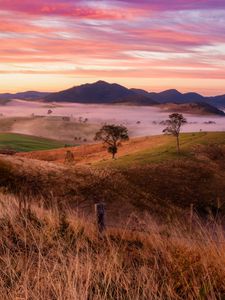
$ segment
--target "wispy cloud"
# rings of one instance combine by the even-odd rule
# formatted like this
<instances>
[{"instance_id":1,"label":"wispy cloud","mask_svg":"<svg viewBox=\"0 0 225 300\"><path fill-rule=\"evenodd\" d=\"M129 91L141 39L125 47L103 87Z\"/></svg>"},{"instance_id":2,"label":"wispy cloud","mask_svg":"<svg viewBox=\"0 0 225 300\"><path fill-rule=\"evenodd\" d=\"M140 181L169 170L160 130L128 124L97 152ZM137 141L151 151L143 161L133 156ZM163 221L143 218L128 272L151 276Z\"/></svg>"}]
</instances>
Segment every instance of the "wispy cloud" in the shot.
<instances>
[{"instance_id":1,"label":"wispy cloud","mask_svg":"<svg viewBox=\"0 0 225 300\"><path fill-rule=\"evenodd\" d=\"M142 81L156 82L160 81L162 89L168 87L161 78L168 79L174 78L174 87L182 88L188 84L190 89L196 88L196 83L199 79L199 90L203 90L204 79L213 78L212 85L218 80L218 93L223 91L225 80L224 62L225 58L225 0L212 0L188 1L180 0L169 1L159 0L138 1L126 0L103 0L99 1L85 0L48 0L31 1L25 0L0 0L0 66L1 80L8 80L9 77L2 74L19 74L18 79L22 87L26 88L26 82L21 74L44 74L52 74L49 85L49 89L54 87L54 79L57 73L63 75L65 79L62 88L71 83L71 76L74 76L75 84L82 82L85 76L93 81L101 78L112 81L119 81L130 86L134 81L137 86L148 88ZM42 88L47 85L38 80L38 86L32 88ZM55 89L61 88L56 84Z\"/></svg>"}]
</instances>

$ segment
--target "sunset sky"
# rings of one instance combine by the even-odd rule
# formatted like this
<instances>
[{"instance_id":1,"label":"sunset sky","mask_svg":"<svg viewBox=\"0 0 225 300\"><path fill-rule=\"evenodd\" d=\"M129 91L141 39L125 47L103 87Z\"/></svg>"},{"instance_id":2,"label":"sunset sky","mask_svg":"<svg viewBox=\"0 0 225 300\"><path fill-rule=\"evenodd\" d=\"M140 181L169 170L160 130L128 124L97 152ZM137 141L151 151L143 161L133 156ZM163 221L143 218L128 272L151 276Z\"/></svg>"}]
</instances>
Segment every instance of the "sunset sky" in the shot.
<instances>
[{"instance_id":1,"label":"sunset sky","mask_svg":"<svg viewBox=\"0 0 225 300\"><path fill-rule=\"evenodd\" d=\"M183 92L188 91L196 91L206 95L225 94L225 0L123 0L101 0L97 1L85 0L0 0L0 92L12 92L28 90L56 91L83 83L103 80L120 83L128 87L144 88L150 91L156 91L175 88Z\"/></svg>"}]
</instances>

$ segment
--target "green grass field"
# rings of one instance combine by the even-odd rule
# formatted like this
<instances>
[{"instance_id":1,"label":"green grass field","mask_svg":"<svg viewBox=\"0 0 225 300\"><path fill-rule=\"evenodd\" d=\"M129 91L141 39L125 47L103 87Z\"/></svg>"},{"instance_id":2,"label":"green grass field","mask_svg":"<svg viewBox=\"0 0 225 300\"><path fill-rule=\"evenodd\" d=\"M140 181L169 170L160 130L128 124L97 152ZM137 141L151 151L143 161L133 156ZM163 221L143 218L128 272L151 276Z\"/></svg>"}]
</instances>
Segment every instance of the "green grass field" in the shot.
<instances>
[{"instance_id":1,"label":"green grass field","mask_svg":"<svg viewBox=\"0 0 225 300\"><path fill-rule=\"evenodd\" d=\"M163 135L160 137L161 141L160 146L153 146L149 147L132 154L128 154L123 156L118 156L117 160L112 160L102 161L96 164L102 166L119 167L124 167L129 166L135 164L139 164L156 163L168 160L176 159L180 158L181 159L189 158L193 156L193 147L196 147L198 145L205 145L216 144L220 145L225 144L225 132L199 132L197 133L184 133L180 135L181 154L177 155L176 145L176 141L173 136ZM155 137L148 137L153 139ZM120 148L118 152L120 152Z\"/></svg>"},{"instance_id":2,"label":"green grass field","mask_svg":"<svg viewBox=\"0 0 225 300\"><path fill-rule=\"evenodd\" d=\"M60 148L64 146L65 145L61 142L54 140L42 138L39 137L20 134L12 133L0 133L0 149L10 149L14 150L18 152L24 152L40 150L47 150L51 149Z\"/></svg>"}]
</instances>

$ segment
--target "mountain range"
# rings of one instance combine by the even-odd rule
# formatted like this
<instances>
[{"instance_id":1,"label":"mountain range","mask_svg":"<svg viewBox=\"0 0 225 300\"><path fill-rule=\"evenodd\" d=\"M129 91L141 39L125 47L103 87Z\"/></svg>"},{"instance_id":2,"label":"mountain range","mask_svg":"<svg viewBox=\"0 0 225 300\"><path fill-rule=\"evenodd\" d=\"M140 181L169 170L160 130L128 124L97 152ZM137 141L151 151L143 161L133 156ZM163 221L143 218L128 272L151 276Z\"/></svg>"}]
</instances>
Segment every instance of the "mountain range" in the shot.
<instances>
[{"instance_id":1,"label":"mountain range","mask_svg":"<svg viewBox=\"0 0 225 300\"><path fill-rule=\"evenodd\" d=\"M121 85L115 83L111 84L104 81L98 81L91 84L85 84L78 86L73 87L69 89L47 95L44 100L48 102L60 102L67 101L65 102L91 103L109 104L116 103L133 103L141 105L154 105L162 103L177 103L177 104L202 102L207 103L220 108L225 106L225 95L218 96L212 97L205 97L197 93L192 92L186 93L181 93L174 89L168 90L161 92L157 93L153 92L148 92L144 90L140 89L129 89Z\"/></svg>"},{"instance_id":2,"label":"mountain range","mask_svg":"<svg viewBox=\"0 0 225 300\"><path fill-rule=\"evenodd\" d=\"M41 100L44 102L65 102L91 104L112 104L147 105L162 105L170 103L177 104L178 109L179 111L179 105L183 104L198 104L198 107L202 107L203 111L221 114L224 114L220 109L225 109L225 95L210 97L205 97L197 93L192 92L186 93L182 93L174 89L167 90L159 93L145 91L147 90L133 88L129 89L121 85L114 83L109 83L101 80L91 84L84 84L61 91L53 93L31 91L13 94L0 94L0 102L2 103L5 101L14 99L33 100Z\"/></svg>"}]
</instances>

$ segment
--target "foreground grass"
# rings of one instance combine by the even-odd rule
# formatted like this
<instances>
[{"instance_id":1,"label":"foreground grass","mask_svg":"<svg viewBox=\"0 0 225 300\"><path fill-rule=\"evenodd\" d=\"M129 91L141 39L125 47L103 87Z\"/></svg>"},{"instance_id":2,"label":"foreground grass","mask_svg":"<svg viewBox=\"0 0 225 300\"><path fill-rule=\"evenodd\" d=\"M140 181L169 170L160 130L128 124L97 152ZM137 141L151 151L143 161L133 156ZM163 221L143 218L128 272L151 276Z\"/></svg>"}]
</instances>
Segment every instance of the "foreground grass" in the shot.
<instances>
[{"instance_id":1,"label":"foreground grass","mask_svg":"<svg viewBox=\"0 0 225 300\"><path fill-rule=\"evenodd\" d=\"M0 149L12 149L18 152L24 152L40 150L47 150L56 148L60 148L64 146L65 145L61 142L49 139L42 138L34 136L25 135L13 133L0 133Z\"/></svg>"},{"instance_id":2,"label":"foreground grass","mask_svg":"<svg viewBox=\"0 0 225 300\"><path fill-rule=\"evenodd\" d=\"M152 219L140 220L148 232L140 233L124 229L110 228L103 237L99 237L93 225L76 217L75 213L68 213L62 216L56 210L46 211L41 208L33 207L31 213L19 215L16 199L8 196L1 196L1 207L0 226L1 230L0 245L0 299L40 299L44 300L55 299L59 300L86 299L106 300L111 299L202 299L224 299L225 289L225 240L219 227L215 225L213 235L199 224L194 233L190 234L182 224L176 224L166 227L156 224Z\"/></svg>"}]
</instances>

